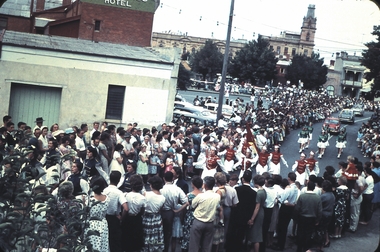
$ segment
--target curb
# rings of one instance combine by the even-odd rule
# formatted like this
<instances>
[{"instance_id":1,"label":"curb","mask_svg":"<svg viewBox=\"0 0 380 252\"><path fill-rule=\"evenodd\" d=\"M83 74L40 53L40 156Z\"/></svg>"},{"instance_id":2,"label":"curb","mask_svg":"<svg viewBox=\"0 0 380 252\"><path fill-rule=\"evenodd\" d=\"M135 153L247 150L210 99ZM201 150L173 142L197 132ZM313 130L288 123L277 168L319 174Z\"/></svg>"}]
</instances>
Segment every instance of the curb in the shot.
<instances>
[{"instance_id":1,"label":"curb","mask_svg":"<svg viewBox=\"0 0 380 252\"><path fill-rule=\"evenodd\" d=\"M189 88L185 90L182 90L178 89L178 91L186 92L187 91L197 92L204 93L219 94L219 92L210 90L199 89L201 90ZM238 96L251 97L249 96L251 95L242 93L240 94L230 94L230 96L232 95L236 96Z\"/></svg>"}]
</instances>

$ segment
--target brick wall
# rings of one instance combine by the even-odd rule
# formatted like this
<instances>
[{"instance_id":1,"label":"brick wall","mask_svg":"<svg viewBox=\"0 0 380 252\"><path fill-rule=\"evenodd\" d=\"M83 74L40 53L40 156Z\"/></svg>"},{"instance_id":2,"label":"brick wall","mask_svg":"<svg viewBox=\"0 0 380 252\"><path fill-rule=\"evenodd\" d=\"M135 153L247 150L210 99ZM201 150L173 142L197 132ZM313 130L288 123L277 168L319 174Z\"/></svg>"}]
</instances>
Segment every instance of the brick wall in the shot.
<instances>
[{"instance_id":1,"label":"brick wall","mask_svg":"<svg viewBox=\"0 0 380 252\"><path fill-rule=\"evenodd\" d=\"M9 30L21 32L29 32L31 27L30 26L30 19L21 17L11 16L3 16L8 18L7 30Z\"/></svg>"},{"instance_id":2,"label":"brick wall","mask_svg":"<svg viewBox=\"0 0 380 252\"><path fill-rule=\"evenodd\" d=\"M150 46L151 42L151 37L154 13L134 11L124 8L111 7L81 2L81 7L82 11L81 16L81 20L79 30L79 38L88 40L108 42L121 44L125 44L133 46L144 46L142 47ZM95 31L95 20L100 20L100 27L99 31Z\"/></svg>"},{"instance_id":3,"label":"brick wall","mask_svg":"<svg viewBox=\"0 0 380 252\"><path fill-rule=\"evenodd\" d=\"M63 36L67 37L78 38L79 24L80 21L79 20L75 20L73 21L55 25L49 27L49 34L52 35Z\"/></svg>"}]
</instances>

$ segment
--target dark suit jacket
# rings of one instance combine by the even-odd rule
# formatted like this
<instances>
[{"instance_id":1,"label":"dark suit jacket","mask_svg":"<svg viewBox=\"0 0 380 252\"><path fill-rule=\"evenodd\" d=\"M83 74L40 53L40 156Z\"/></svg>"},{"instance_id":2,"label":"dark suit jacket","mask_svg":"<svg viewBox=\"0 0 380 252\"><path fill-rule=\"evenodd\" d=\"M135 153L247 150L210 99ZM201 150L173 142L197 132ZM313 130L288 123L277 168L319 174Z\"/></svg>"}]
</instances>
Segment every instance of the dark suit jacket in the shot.
<instances>
[{"instance_id":1,"label":"dark suit jacket","mask_svg":"<svg viewBox=\"0 0 380 252\"><path fill-rule=\"evenodd\" d=\"M189 188L187 182L183 179L178 179L176 185L181 188L186 195L188 194L189 190Z\"/></svg>"},{"instance_id":2,"label":"dark suit jacket","mask_svg":"<svg viewBox=\"0 0 380 252\"><path fill-rule=\"evenodd\" d=\"M246 185L242 185L235 188L236 189L239 202L233 212L234 212L233 216L234 220L238 225L247 224L248 220L251 218L256 205L256 191L254 191L251 187ZM232 215L231 217L231 222L232 220Z\"/></svg>"}]
</instances>

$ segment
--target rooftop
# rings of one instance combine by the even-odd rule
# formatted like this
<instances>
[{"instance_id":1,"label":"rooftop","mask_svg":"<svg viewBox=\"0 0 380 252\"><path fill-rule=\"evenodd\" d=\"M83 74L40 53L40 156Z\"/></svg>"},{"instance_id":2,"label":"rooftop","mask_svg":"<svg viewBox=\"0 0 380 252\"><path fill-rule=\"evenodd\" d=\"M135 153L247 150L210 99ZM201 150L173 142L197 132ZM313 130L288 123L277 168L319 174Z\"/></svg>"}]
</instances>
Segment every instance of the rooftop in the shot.
<instances>
[{"instance_id":1,"label":"rooftop","mask_svg":"<svg viewBox=\"0 0 380 252\"><path fill-rule=\"evenodd\" d=\"M116 58L131 59L141 61L155 62L172 64L172 62L165 60L156 52L152 49L148 48L124 45L125 44L117 44L102 42L94 42L89 40L85 40L73 38L26 33L11 31L7 30L3 30L3 33L0 33L0 42L4 45L11 45L15 46L49 50L81 54L91 55L106 56Z\"/></svg>"}]
</instances>

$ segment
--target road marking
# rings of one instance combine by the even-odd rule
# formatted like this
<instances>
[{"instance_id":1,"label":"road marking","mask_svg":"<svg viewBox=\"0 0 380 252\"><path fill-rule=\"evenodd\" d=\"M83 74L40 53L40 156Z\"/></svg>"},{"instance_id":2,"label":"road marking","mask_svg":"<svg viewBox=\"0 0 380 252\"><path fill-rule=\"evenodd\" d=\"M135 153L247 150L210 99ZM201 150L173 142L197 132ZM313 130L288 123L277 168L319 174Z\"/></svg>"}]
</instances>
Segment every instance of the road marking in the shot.
<instances>
[{"instance_id":1,"label":"road marking","mask_svg":"<svg viewBox=\"0 0 380 252\"><path fill-rule=\"evenodd\" d=\"M369 120L371 118L369 117L365 118L363 118L358 120L354 120L357 122L360 121Z\"/></svg>"}]
</instances>

